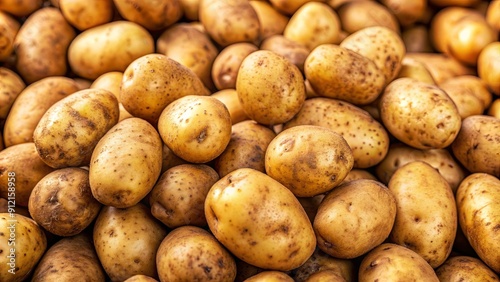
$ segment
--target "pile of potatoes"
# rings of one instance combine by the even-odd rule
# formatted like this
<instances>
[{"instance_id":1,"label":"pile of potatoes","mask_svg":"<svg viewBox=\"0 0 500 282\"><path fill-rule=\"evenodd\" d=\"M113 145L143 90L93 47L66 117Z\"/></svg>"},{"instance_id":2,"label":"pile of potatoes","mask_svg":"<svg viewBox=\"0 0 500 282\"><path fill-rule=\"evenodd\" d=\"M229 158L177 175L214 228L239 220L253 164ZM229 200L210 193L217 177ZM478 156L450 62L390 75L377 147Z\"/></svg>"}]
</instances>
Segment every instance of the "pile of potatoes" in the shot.
<instances>
[{"instance_id":1,"label":"pile of potatoes","mask_svg":"<svg viewBox=\"0 0 500 282\"><path fill-rule=\"evenodd\" d=\"M149 1L123 0L0 0L0 281L474 281L500 281L500 1L470 0L171 0ZM8 256L15 252L14 266Z\"/></svg>"}]
</instances>

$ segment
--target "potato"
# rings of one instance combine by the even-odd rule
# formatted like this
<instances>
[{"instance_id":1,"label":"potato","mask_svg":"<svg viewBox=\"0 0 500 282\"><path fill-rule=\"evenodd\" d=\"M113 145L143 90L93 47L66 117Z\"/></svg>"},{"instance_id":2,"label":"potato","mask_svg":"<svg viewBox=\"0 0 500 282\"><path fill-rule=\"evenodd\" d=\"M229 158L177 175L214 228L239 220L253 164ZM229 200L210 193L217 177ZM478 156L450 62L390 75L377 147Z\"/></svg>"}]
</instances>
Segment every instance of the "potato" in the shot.
<instances>
[{"instance_id":1,"label":"potato","mask_svg":"<svg viewBox=\"0 0 500 282\"><path fill-rule=\"evenodd\" d=\"M299 112L305 100L305 89L303 77L299 69L285 58L271 51L264 50L260 50L252 53L245 58L241 65L237 76L236 87L240 101L245 112L250 118L260 123L267 125L275 125L288 121Z\"/></svg>"},{"instance_id":2,"label":"potato","mask_svg":"<svg viewBox=\"0 0 500 282\"><path fill-rule=\"evenodd\" d=\"M413 251L402 246L390 243L383 243L374 249L364 257L359 268L359 282L377 281L429 281L438 282L439 280L431 266L419 255Z\"/></svg>"},{"instance_id":3,"label":"potato","mask_svg":"<svg viewBox=\"0 0 500 282\"><path fill-rule=\"evenodd\" d=\"M34 142L29 142L12 146L0 151L0 196L3 198L14 201L15 205L27 207L30 195L36 184L45 176L54 170L43 162L36 150Z\"/></svg>"},{"instance_id":4,"label":"potato","mask_svg":"<svg viewBox=\"0 0 500 282\"><path fill-rule=\"evenodd\" d=\"M316 125L326 127L341 135L348 143L352 151L354 159L353 168L367 168L375 165L381 161L385 156L389 147L389 137L383 126L375 120L365 111L344 101L325 98L313 98L305 101L305 102L299 113L290 121L285 124L284 129L299 125Z\"/></svg>"},{"instance_id":5,"label":"potato","mask_svg":"<svg viewBox=\"0 0 500 282\"><path fill-rule=\"evenodd\" d=\"M343 29L349 33L353 33L368 27L378 26L385 27L399 34L399 25L398 20L394 14L390 11L388 7L374 1L349 1L349 2L339 7L338 12Z\"/></svg>"},{"instance_id":6,"label":"potato","mask_svg":"<svg viewBox=\"0 0 500 282\"><path fill-rule=\"evenodd\" d=\"M209 95L210 93L204 86L200 79L191 70L165 55L157 54L148 54L133 61L126 69L123 75L120 93L120 101L128 112L132 115L146 120L155 125L165 107L174 101L182 97L189 95Z\"/></svg>"},{"instance_id":7,"label":"potato","mask_svg":"<svg viewBox=\"0 0 500 282\"><path fill-rule=\"evenodd\" d=\"M413 59L423 64L425 67L431 74L436 84L439 84L450 78L457 76L474 74L475 70L472 69L465 66L460 63L455 59L444 54L436 53L407 53L405 57Z\"/></svg>"},{"instance_id":8,"label":"potato","mask_svg":"<svg viewBox=\"0 0 500 282\"><path fill-rule=\"evenodd\" d=\"M202 0L179 0L179 4L181 5L182 11L183 16L187 19L191 21L198 21L199 17L199 9L200 1Z\"/></svg>"},{"instance_id":9,"label":"potato","mask_svg":"<svg viewBox=\"0 0 500 282\"><path fill-rule=\"evenodd\" d=\"M0 76L1 80L0 87L0 119L5 119L8 115L11 109L14 102L22 91L24 90L26 86L22 79L13 71L4 67L0 67Z\"/></svg>"},{"instance_id":10,"label":"potato","mask_svg":"<svg viewBox=\"0 0 500 282\"><path fill-rule=\"evenodd\" d=\"M119 111L118 108L118 101L112 93L106 90L98 89L87 89L78 91L60 100L52 105L41 118L34 131L33 138L37 151L44 162L50 166L56 168L60 168L72 166L79 166L88 164L93 150L100 138L113 126L117 123Z\"/></svg>"},{"instance_id":11,"label":"potato","mask_svg":"<svg viewBox=\"0 0 500 282\"><path fill-rule=\"evenodd\" d=\"M499 281L500 278L480 260L476 258L472 257L464 256L456 256L450 258L435 271L440 281Z\"/></svg>"},{"instance_id":12,"label":"potato","mask_svg":"<svg viewBox=\"0 0 500 282\"><path fill-rule=\"evenodd\" d=\"M322 44L335 44L340 42L340 38L339 35L341 27L339 18L336 12L326 4L318 2L308 2L299 8L290 19L283 33L284 37L301 44L311 50Z\"/></svg>"},{"instance_id":13,"label":"potato","mask_svg":"<svg viewBox=\"0 0 500 282\"><path fill-rule=\"evenodd\" d=\"M207 231L198 227L190 226L177 227L164 238L159 247L156 257L156 263L160 280L165 281L234 281L236 274L236 267L234 259L228 251Z\"/></svg>"},{"instance_id":14,"label":"potato","mask_svg":"<svg viewBox=\"0 0 500 282\"><path fill-rule=\"evenodd\" d=\"M13 18L13 17L6 13L0 10L0 61L6 61L10 55L11 56L14 50L14 41L17 34L20 28L20 23Z\"/></svg>"},{"instance_id":15,"label":"potato","mask_svg":"<svg viewBox=\"0 0 500 282\"><path fill-rule=\"evenodd\" d=\"M234 43L242 42L257 43L260 36L260 24L258 16L248 0L219 1L215 0L200 0L199 13L199 19L212 39L221 46L224 47Z\"/></svg>"},{"instance_id":16,"label":"potato","mask_svg":"<svg viewBox=\"0 0 500 282\"><path fill-rule=\"evenodd\" d=\"M300 7L309 2L315 1L313 0L269 0L269 1L273 6L275 8L282 13L283 13L287 15L291 15L295 13ZM324 0L319 1L324 2Z\"/></svg>"},{"instance_id":17,"label":"potato","mask_svg":"<svg viewBox=\"0 0 500 282\"><path fill-rule=\"evenodd\" d=\"M221 90L224 89L234 89L236 86L236 80L240 66L245 57L246 57L251 53L257 51L259 48L253 44L249 43L235 43L226 47L218 54L213 63L211 73L213 81L217 89Z\"/></svg>"},{"instance_id":18,"label":"potato","mask_svg":"<svg viewBox=\"0 0 500 282\"><path fill-rule=\"evenodd\" d=\"M157 278L157 267L155 262L157 251L162 241L167 234L164 226L157 221L150 213L148 207L140 203L127 208L121 209L109 206L104 206L101 210L97 218L93 231L93 240L97 255L104 269L112 281L122 281L136 274L141 274Z\"/></svg>"},{"instance_id":19,"label":"potato","mask_svg":"<svg viewBox=\"0 0 500 282\"><path fill-rule=\"evenodd\" d=\"M16 282L25 281L31 271L33 270L47 248L47 240L43 231L35 221L27 217L14 213L0 213L0 238L0 251L2 255L0 258L0 280Z\"/></svg>"},{"instance_id":20,"label":"potato","mask_svg":"<svg viewBox=\"0 0 500 282\"><path fill-rule=\"evenodd\" d=\"M404 57L402 62L402 66L398 74L397 78L407 77L416 79L416 80L430 84L436 84L431 74L427 69L424 64L416 60L409 57Z\"/></svg>"},{"instance_id":21,"label":"potato","mask_svg":"<svg viewBox=\"0 0 500 282\"><path fill-rule=\"evenodd\" d=\"M73 236L82 232L98 215L101 205L92 195L89 183L89 174L87 170L79 168L63 168L50 173L40 180L34 188L30 196L28 207L32 218L41 226L46 230L58 236Z\"/></svg>"},{"instance_id":22,"label":"potato","mask_svg":"<svg viewBox=\"0 0 500 282\"><path fill-rule=\"evenodd\" d=\"M248 119L248 118L243 109L239 100L237 92L235 89L226 89L215 92L210 97L216 98L224 104L228 110L230 114L231 120L233 125L240 122Z\"/></svg>"},{"instance_id":23,"label":"potato","mask_svg":"<svg viewBox=\"0 0 500 282\"><path fill-rule=\"evenodd\" d=\"M78 87L75 81L69 78L58 76L44 78L31 84L23 90L17 97L12 106L5 122L3 131L5 143L7 147L18 144L28 142L33 142L33 134L37 125L47 110L54 104L60 100L78 91Z\"/></svg>"},{"instance_id":24,"label":"potato","mask_svg":"<svg viewBox=\"0 0 500 282\"><path fill-rule=\"evenodd\" d=\"M454 155L463 166L472 173L479 172L488 173L500 178L500 144L498 141L500 137L500 119L494 117L483 115L477 115L464 118L460 131L455 140L451 145L452 150Z\"/></svg>"},{"instance_id":25,"label":"potato","mask_svg":"<svg viewBox=\"0 0 500 282\"><path fill-rule=\"evenodd\" d=\"M189 162L196 163L205 163L214 159L223 152L230 140L231 136L231 118L229 112L222 102L212 97L188 95L178 99L168 105L162 112L158 122L158 129L163 142L171 149L174 154Z\"/></svg>"},{"instance_id":26,"label":"potato","mask_svg":"<svg viewBox=\"0 0 500 282\"><path fill-rule=\"evenodd\" d=\"M289 20L289 18L282 14L274 8L271 4L266 1L257 1L249 1L250 4L255 11L258 17L260 24L260 38L265 39L274 35L278 35L282 34Z\"/></svg>"},{"instance_id":27,"label":"potato","mask_svg":"<svg viewBox=\"0 0 500 282\"><path fill-rule=\"evenodd\" d=\"M222 177L239 168L251 168L265 173L265 156L269 143L277 136L272 130L251 120L247 120L236 124L232 126L231 138L226 148L219 157L215 160L214 167L220 176Z\"/></svg>"},{"instance_id":28,"label":"potato","mask_svg":"<svg viewBox=\"0 0 500 282\"><path fill-rule=\"evenodd\" d=\"M236 275L235 282L241 282L250 277L261 272L265 271L264 269L254 266L236 258L236 260L235 258L237 270Z\"/></svg>"},{"instance_id":29,"label":"potato","mask_svg":"<svg viewBox=\"0 0 500 282\"><path fill-rule=\"evenodd\" d=\"M401 37L403 41L406 48L407 53L428 52L433 52L433 48L429 36L429 31L427 26L419 24L420 25L415 25L408 27L402 32ZM404 2L407 3L413 3L411 2Z\"/></svg>"},{"instance_id":30,"label":"potato","mask_svg":"<svg viewBox=\"0 0 500 282\"><path fill-rule=\"evenodd\" d=\"M113 93L118 100L120 100L120 93L121 85L123 78L123 72L111 72L105 73L100 76L93 81L89 88L96 89L104 89L109 91ZM119 102L119 121L128 118L133 116L126 110L121 102Z\"/></svg>"},{"instance_id":31,"label":"potato","mask_svg":"<svg viewBox=\"0 0 500 282\"><path fill-rule=\"evenodd\" d=\"M113 19L114 9L113 0L93 0L89 1L75 0L59 0L59 7L63 15L68 22L79 30L81 31L107 23L108 23Z\"/></svg>"},{"instance_id":32,"label":"potato","mask_svg":"<svg viewBox=\"0 0 500 282\"><path fill-rule=\"evenodd\" d=\"M218 240L233 254L240 259L255 266L271 270L287 271L296 268L304 263L312 254L316 246L316 240L312 226L303 208L290 190L265 174L250 168L241 168L230 173L214 184L210 190L205 202L205 213L210 230Z\"/></svg>"},{"instance_id":33,"label":"potato","mask_svg":"<svg viewBox=\"0 0 500 282\"><path fill-rule=\"evenodd\" d=\"M498 0L492 0L488 5L486 15L486 20L489 25L495 29L495 30L500 31L500 1Z\"/></svg>"},{"instance_id":34,"label":"potato","mask_svg":"<svg viewBox=\"0 0 500 282\"><path fill-rule=\"evenodd\" d=\"M148 1L112 0L121 16L128 21L137 23L150 30L161 30L171 25L179 20L182 15L182 7L179 1L164 0L152 2Z\"/></svg>"},{"instance_id":35,"label":"potato","mask_svg":"<svg viewBox=\"0 0 500 282\"><path fill-rule=\"evenodd\" d=\"M497 118L500 119L500 99L497 99L494 101L493 102L488 110L487 114L489 115Z\"/></svg>"},{"instance_id":36,"label":"potato","mask_svg":"<svg viewBox=\"0 0 500 282\"><path fill-rule=\"evenodd\" d=\"M500 42L494 42L489 44L483 49L479 55L477 63L478 76L484 81L489 88L494 93L498 96L500 96L500 69L498 66L500 50Z\"/></svg>"},{"instance_id":37,"label":"potato","mask_svg":"<svg viewBox=\"0 0 500 282\"><path fill-rule=\"evenodd\" d=\"M427 1L425 0L410 1L394 0L382 0L381 3L389 9L396 17L401 25L406 26L410 25L416 22L422 18L426 11L427 7Z\"/></svg>"},{"instance_id":38,"label":"potato","mask_svg":"<svg viewBox=\"0 0 500 282\"><path fill-rule=\"evenodd\" d=\"M3 0L0 4L0 10L7 12L15 16L22 17L30 15L32 13L42 7L44 1L42 0Z\"/></svg>"},{"instance_id":39,"label":"potato","mask_svg":"<svg viewBox=\"0 0 500 282\"><path fill-rule=\"evenodd\" d=\"M318 248L317 248L313 254L304 264L293 271L293 277L295 281L302 282L307 280L310 276L317 272L330 271L337 274L344 279L345 282L355 281L355 269L354 265L353 260L350 260L335 258L325 253Z\"/></svg>"},{"instance_id":40,"label":"potato","mask_svg":"<svg viewBox=\"0 0 500 282\"><path fill-rule=\"evenodd\" d=\"M106 72L117 71L123 72L131 62L140 57L154 52L154 43L153 38L146 29L132 22L122 21L119 20L97 26L86 30L79 34L71 43L68 50L68 60L72 71L80 77L91 79L95 79Z\"/></svg>"},{"instance_id":41,"label":"potato","mask_svg":"<svg viewBox=\"0 0 500 282\"><path fill-rule=\"evenodd\" d=\"M304 64L304 72L307 79L316 93L321 96L330 98L339 99L358 105L365 105L374 101L381 93L385 85L385 81L384 74L378 68L373 61L355 52L333 44L324 44L314 49L308 56Z\"/></svg>"},{"instance_id":42,"label":"potato","mask_svg":"<svg viewBox=\"0 0 500 282\"><path fill-rule=\"evenodd\" d=\"M390 235L390 241L413 250L421 256L434 268L440 266L447 258L451 252L457 229L457 216L456 205L453 192L450 186L442 176L430 165L421 161L413 161L399 168L395 171L388 184L389 190L394 194L397 204L397 210L396 219Z\"/></svg>"},{"instance_id":43,"label":"potato","mask_svg":"<svg viewBox=\"0 0 500 282\"><path fill-rule=\"evenodd\" d=\"M211 75L212 65L218 53L216 46L212 42L207 33L199 31L197 28L188 23L181 23L170 27L161 34L156 43L158 53L164 54L168 57L178 62L192 70L201 80L207 88L211 89L215 89L215 88Z\"/></svg>"},{"instance_id":44,"label":"potato","mask_svg":"<svg viewBox=\"0 0 500 282\"><path fill-rule=\"evenodd\" d=\"M430 0L430 3L439 6L463 6L465 7L472 6L479 2L479 0Z\"/></svg>"},{"instance_id":45,"label":"potato","mask_svg":"<svg viewBox=\"0 0 500 282\"><path fill-rule=\"evenodd\" d=\"M67 63L66 56L68 47L75 37L75 32L62 15L59 9L51 7L47 7L37 11L28 17L19 30L14 41L14 50L17 56L16 67L17 71L28 84L46 77L62 75L66 74L67 68Z\"/></svg>"},{"instance_id":46,"label":"potato","mask_svg":"<svg viewBox=\"0 0 500 282\"><path fill-rule=\"evenodd\" d=\"M244 282L292 282L294 281L290 276L283 272L279 271L264 271L259 273L244 280Z\"/></svg>"},{"instance_id":47,"label":"potato","mask_svg":"<svg viewBox=\"0 0 500 282\"><path fill-rule=\"evenodd\" d=\"M136 274L138 275L134 275L125 280L124 282L156 282L159 281L149 276L144 275L140 274Z\"/></svg>"},{"instance_id":48,"label":"potato","mask_svg":"<svg viewBox=\"0 0 500 282\"><path fill-rule=\"evenodd\" d=\"M286 58L291 62L298 67L302 73L304 69L304 63L306 59L310 52L308 48L301 44L297 42L291 40L287 38L282 35L274 35L265 39L260 45L260 49L272 51L279 55L281 55Z\"/></svg>"},{"instance_id":49,"label":"potato","mask_svg":"<svg viewBox=\"0 0 500 282\"><path fill-rule=\"evenodd\" d=\"M356 180L361 179L365 179L378 181L377 177L376 177L370 172L366 170L362 169L352 169L347 175L341 183L342 184L347 182Z\"/></svg>"},{"instance_id":50,"label":"potato","mask_svg":"<svg viewBox=\"0 0 500 282\"><path fill-rule=\"evenodd\" d=\"M331 270L322 270L324 271L319 271L313 274L306 280L304 281L311 282L329 282L327 281L336 282L345 282L346 280L339 274Z\"/></svg>"},{"instance_id":51,"label":"potato","mask_svg":"<svg viewBox=\"0 0 500 282\"><path fill-rule=\"evenodd\" d=\"M175 166L182 164L186 164L187 162L174 154L168 147L165 143L163 143L162 148L162 165L161 174L162 174L169 169Z\"/></svg>"},{"instance_id":52,"label":"potato","mask_svg":"<svg viewBox=\"0 0 500 282\"><path fill-rule=\"evenodd\" d=\"M138 118L128 118L118 123L101 138L93 151L89 169L90 186L94 197L103 204L121 208L131 207L143 199L152 189L160 175L162 164L162 143L159 135L155 128L147 122Z\"/></svg>"},{"instance_id":53,"label":"potato","mask_svg":"<svg viewBox=\"0 0 500 282\"><path fill-rule=\"evenodd\" d=\"M63 238L49 248L40 261L33 274L32 281L85 281L106 281L105 275L94 248L91 238L82 233L73 237Z\"/></svg>"}]
</instances>

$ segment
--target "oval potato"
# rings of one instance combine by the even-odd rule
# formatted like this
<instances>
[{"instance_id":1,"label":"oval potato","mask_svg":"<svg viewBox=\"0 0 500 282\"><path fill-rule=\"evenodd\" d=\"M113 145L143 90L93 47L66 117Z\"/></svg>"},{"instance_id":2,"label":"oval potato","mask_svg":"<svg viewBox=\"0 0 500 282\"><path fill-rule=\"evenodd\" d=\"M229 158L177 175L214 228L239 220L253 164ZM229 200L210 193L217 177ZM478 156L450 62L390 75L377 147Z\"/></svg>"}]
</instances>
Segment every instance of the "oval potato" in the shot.
<instances>
[{"instance_id":1,"label":"oval potato","mask_svg":"<svg viewBox=\"0 0 500 282\"><path fill-rule=\"evenodd\" d=\"M59 0L59 7L63 15L68 22L79 30L82 31L97 26L110 22L113 18L114 10L113 0L92 0L88 1L74 0Z\"/></svg>"},{"instance_id":2,"label":"oval potato","mask_svg":"<svg viewBox=\"0 0 500 282\"><path fill-rule=\"evenodd\" d=\"M473 281L475 280L489 282L499 281L500 280L499 276L495 273L479 259L473 257L463 256L451 257L435 271L440 281Z\"/></svg>"},{"instance_id":3,"label":"oval potato","mask_svg":"<svg viewBox=\"0 0 500 282\"><path fill-rule=\"evenodd\" d=\"M236 80L240 66L244 59L246 57L251 53L260 49L252 43L241 42L243 43L236 43L229 45L222 49L215 59L212 66L211 74L213 81L218 90L227 89L236 89Z\"/></svg>"},{"instance_id":4,"label":"oval potato","mask_svg":"<svg viewBox=\"0 0 500 282\"><path fill-rule=\"evenodd\" d=\"M490 90L498 96L500 96L500 67L498 67L500 61L499 57L500 51L500 42L493 42L484 47L478 57L477 65L478 75L488 86Z\"/></svg>"}]
</instances>

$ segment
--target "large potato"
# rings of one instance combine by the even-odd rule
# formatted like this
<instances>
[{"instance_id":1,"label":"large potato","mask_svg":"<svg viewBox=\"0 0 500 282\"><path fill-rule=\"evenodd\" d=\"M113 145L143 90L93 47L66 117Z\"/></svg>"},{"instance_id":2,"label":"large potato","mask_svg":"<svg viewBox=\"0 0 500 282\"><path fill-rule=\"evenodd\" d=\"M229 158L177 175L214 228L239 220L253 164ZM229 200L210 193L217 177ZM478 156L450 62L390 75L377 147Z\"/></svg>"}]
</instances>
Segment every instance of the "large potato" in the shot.
<instances>
[{"instance_id":1,"label":"large potato","mask_svg":"<svg viewBox=\"0 0 500 282\"><path fill-rule=\"evenodd\" d=\"M90 186L94 197L102 204L123 208L135 205L150 192L160 175L162 164L162 143L159 135L155 128L147 122L138 118L128 118L118 123L103 136L96 145L91 158L89 170Z\"/></svg>"},{"instance_id":2,"label":"large potato","mask_svg":"<svg viewBox=\"0 0 500 282\"><path fill-rule=\"evenodd\" d=\"M394 194L397 204L397 210L396 219L390 237L391 241L414 251L424 258L433 268L440 266L448 257L451 252L457 229L457 214L454 194L446 180L429 164L419 161L414 161L398 168L390 179L388 186L390 191Z\"/></svg>"},{"instance_id":3,"label":"large potato","mask_svg":"<svg viewBox=\"0 0 500 282\"><path fill-rule=\"evenodd\" d=\"M397 33L399 33L399 25L398 20L394 14L389 9L389 8L376 1L349 1L349 2L339 7L338 12L343 30L347 31L350 34L368 27L379 26L385 27L392 30Z\"/></svg>"},{"instance_id":4,"label":"large potato","mask_svg":"<svg viewBox=\"0 0 500 282\"><path fill-rule=\"evenodd\" d=\"M159 247L167 232L162 224L157 221L150 213L148 207L140 203L131 207L120 209L108 206L104 206L98 216L93 229L93 240L97 255L104 269L112 281L122 281L136 274L141 274L157 278L156 254Z\"/></svg>"},{"instance_id":5,"label":"large potato","mask_svg":"<svg viewBox=\"0 0 500 282\"><path fill-rule=\"evenodd\" d=\"M312 226L303 208L290 190L265 174L249 168L242 168L228 174L213 185L208 194L205 204L205 212L209 227L216 238L220 242L239 259L258 267L274 270L288 271L302 265L312 254L316 246L316 240Z\"/></svg>"},{"instance_id":6,"label":"large potato","mask_svg":"<svg viewBox=\"0 0 500 282\"><path fill-rule=\"evenodd\" d=\"M0 119L6 119L11 109L13 104L19 95L25 88L26 86L22 79L13 71L4 67L0 67Z\"/></svg>"},{"instance_id":7,"label":"large potato","mask_svg":"<svg viewBox=\"0 0 500 282\"><path fill-rule=\"evenodd\" d=\"M474 173L463 180L458 189L456 195L456 199L458 210L458 220L465 236L481 260L497 273L500 273L500 246L498 243L500 239L500 180L494 176L483 173Z\"/></svg>"},{"instance_id":8,"label":"large potato","mask_svg":"<svg viewBox=\"0 0 500 282\"><path fill-rule=\"evenodd\" d=\"M480 260L473 257L463 256L451 257L435 271L440 281L481 281L490 282L499 281L500 278Z\"/></svg>"},{"instance_id":9,"label":"large potato","mask_svg":"<svg viewBox=\"0 0 500 282\"><path fill-rule=\"evenodd\" d=\"M289 20L286 16L282 14L278 11L267 1L262 1L253 0L248 1L255 11L258 17L260 24L260 38L265 39L274 35L282 34Z\"/></svg>"},{"instance_id":10,"label":"large potato","mask_svg":"<svg viewBox=\"0 0 500 282\"><path fill-rule=\"evenodd\" d=\"M161 281L200 281L233 282L236 276L236 265L234 259L228 251L207 231L198 227L190 226L183 226L175 229L166 236L161 243L158 249L156 257L156 263L158 270L159 277Z\"/></svg>"},{"instance_id":11,"label":"large potato","mask_svg":"<svg viewBox=\"0 0 500 282\"><path fill-rule=\"evenodd\" d=\"M430 25L429 34L434 47L438 51L443 52L449 54L449 44L451 40L457 40L451 37L451 31L455 25L457 25L460 21L460 20L466 16L473 16L478 18L479 14L471 9L468 9L461 7L450 6L452 7L446 7L440 10L433 16Z\"/></svg>"},{"instance_id":12,"label":"large potato","mask_svg":"<svg viewBox=\"0 0 500 282\"><path fill-rule=\"evenodd\" d=\"M59 0L59 7L63 15L68 22L79 30L84 30L110 22L113 18L114 10L113 0L88 0L84 1L80 0Z\"/></svg>"},{"instance_id":13,"label":"large potato","mask_svg":"<svg viewBox=\"0 0 500 282\"><path fill-rule=\"evenodd\" d=\"M243 43L235 43L228 46L221 50L221 51L214 60L212 68L211 73L212 78L215 85L219 90L226 89L234 89L236 86L236 80L240 66L243 61L249 54L258 50L258 47L251 43L241 42Z\"/></svg>"},{"instance_id":14,"label":"large potato","mask_svg":"<svg viewBox=\"0 0 500 282\"><path fill-rule=\"evenodd\" d=\"M329 271L333 272L337 274L345 280L341 281L350 282L354 282L356 269L353 260L335 258L325 253L318 248L317 248L311 257L301 266L294 270L293 277L296 281L300 282L307 281L308 278L315 273L325 271Z\"/></svg>"},{"instance_id":15,"label":"large potato","mask_svg":"<svg viewBox=\"0 0 500 282\"><path fill-rule=\"evenodd\" d=\"M129 21L137 23L143 26L149 30L161 30L171 25L179 20L182 15L182 7L179 0L142 1L126 0L113 0L116 8L122 17Z\"/></svg>"},{"instance_id":16,"label":"large potato","mask_svg":"<svg viewBox=\"0 0 500 282\"><path fill-rule=\"evenodd\" d=\"M260 49L272 51L286 58L291 62L298 67L302 73L304 69L304 63L306 59L310 52L308 48L300 43L291 40L287 38L282 35L275 35L267 38L260 44Z\"/></svg>"},{"instance_id":17,"label":"large potato","mask_svg":"<svg viewBox=\"0 0 500 282\"><path fill-rule=\"evenodd\" d=\"M303 76L298 68L285 58L271 51L265 50L259 50L248 55L243 61L239 70L236 82L236 89L243 108L246 114L254 120L260 123L268 125L273 125L283 123L289 120L298 113L304 102L305 98L305 89Z\"/></svg>"},{"instance_id":18,"label":"large potato","mask_svg":"<svg viewBox=\"0 0 500 282\"><path fill-rule=\"evenodd\" d=\"M20 27L20 23L13 18L13 17L6 13L0 10L0 61L2 62L8 59L12 54L14 50L14 41Z\"/></svg>"},{"instance_id":19,"label":"large potato","mask_svg":"<svg viewBox=\"0 0 500 282\"><path fill-rule=\"evenodd\" d=\"M81 90L54 103L45 113L40 120L35 129L33 135L33 139L40 157L51 167L58 168L73 166L87 165L88 164L94 148L101 137L113 126L117 123L119 112L117 99L112 93L106 90L98 89L88 89L86 90Z\"/></svg>"},{"instance_id":20,"label":"large potato","mask_svg":"<svg viewBox=\"0 0 500 282\"><path fill-rule=\"evenodd\" d=\"M500 96L500 69L499 65L500 59L500 42L493 42L484 47L478 57L477 65L478 75L488 86L491 91Z\"/></svg>"},{"instance_id":21,"label":"large potato","mask_svg":"<svg viewBox=\"0 0 500 282\"><path fill-rule=\"evenodd\" d=\"M154 40L150 33L142 27L132 22L122 21L114 21L109 23L90 28L79 34L71 43L68 50L68 58L69 64L73 72L79 76L90 79L95 79L106 72L115 71L119 71L123 72L131 62L140 57L154 52Z\"/></svg>"}]
</instances>

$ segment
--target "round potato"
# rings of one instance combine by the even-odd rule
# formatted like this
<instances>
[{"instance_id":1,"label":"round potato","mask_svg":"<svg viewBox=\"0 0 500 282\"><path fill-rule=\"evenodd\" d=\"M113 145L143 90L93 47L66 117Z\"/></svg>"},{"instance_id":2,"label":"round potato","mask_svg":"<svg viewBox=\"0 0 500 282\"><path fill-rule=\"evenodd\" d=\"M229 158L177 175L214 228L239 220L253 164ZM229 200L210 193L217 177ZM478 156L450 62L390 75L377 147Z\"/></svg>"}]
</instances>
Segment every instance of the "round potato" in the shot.
<instances>
[{"instance_id":1,"label":"round potato","mask_svg":"<svg viewBox=\"0 0 500 282\"><path fill-rule=\"evenodd\" d=\"M499 57L500 51L500 42L493 42L484 47L479 55L477 63L478 76L484 81L491 91L493 91L496 95L500 96L500 67L498 67L500 61Z\"/></svg>"},{"instance_id":2,"label":"round potato","mask_svg":"<svg viewBox=\"0 0 500 282\"><path fill-rule=\"evenodd\" d=\"M500 279L493 271L480 260L474 257L462 256L450 257L450 258L435 271L440 281L481 281L490 282L499 281Z\"/></svg>"},{"instance_id":3,"label":"round potato","mask_svg":"<svg viewBox=\"0 0 500 282\"><path fill-rule=\"evenodd\" d=\"M272 51L286 58L291 62L298 67L302 73L304 69L304 63L310 51L307 47L297 42L291 40L287 38L282 35L274 35L264 39L260 46L260 49Z\"/></svg>"},{"instance_id":4,"label":"round potato","mask_svg":"<svg viewBox=\"0 0 500 282\"><path fill-rule=\"evenodd\" d=\"M289 18L282 14L274 8L271 4L266 1L255 1L248 1L255 11L258 17L260 24L260 38L265 39L271 36L276 35L282 34L289 20Z\"/></svg>"},{"instance_id":5,"label":"round potato","mask_svg":"<svg viewBox=\"0 0 500 282\"><path fill-rule=\"evenodd\" d=\"M230 113L231 119L233 125L240 122L248 119L242 107L238 97L237 91L234 89L224 89L219 91L212 94L211 97L215 98L222 102L226 107Z\"/></svg>"},{"instance_id":6,"label":"round potato","mask_svg":"<svg viewBox=\"0 0 500 282\"><path fill-rule=\"evenodd\" d=\"M307 281L310 276L320 272L327 271L334 273L340 276L343 280L339 280L339 282L342 281L348 282L355 281L355 272L356 270L354 265L353 260L350 260L335 258L325 253L318 248L317 248L311 257L301 266L295 270L293 277L295 281L302 282Z\"/></svg>"},{"instance_id":7,"label":"round potato","mask_svg":"<svg viewBox=\"0 0 500 282\"><path fill-rule=\"evenodd\" d=\"M279 271L263 271L244 280L244 282L293 282L294 280L287 274L283 272Z\"/></svg>"},{"instance_id":8,"label":"round potato","mask_svg":"<svg viewBox=\"0 0 500 282\"><path fill-rule=\"evenodd\" d=\"M246 43L235 43L230 45L226 47L218 54L213 63L211 73L213 81L217 89L221 90L224 89L234 89L236 86L236 80L240 66L244 59L246 57L251 53L256 51L260 48L251 43Z\"/></svg>"},{"instance_id":9,"label":"round potato","mask_svg":"<svg viewBox=\"0 0 500 282\"><path fill-rule=\"evenodd\" d=\"M41 8L44 2L43 0L4 0L0 2L0 10L4 11L16 16L21 17L27 16L37 10Z\"/></svg>"},{"instance_id":10,"label":"round potato","mask_svg":"<svg viewBox=\"0 0 500 282\"><path fill-rule=\"evenodd\" d=\"M110 22L113 18L114 10L113 0L92 0L88 1L76 0L59 0L59 7L63 15L68 22L79 30L83 31L84 30Z\"/></svg>"},{"instance_id":11,"label":"round potato","mask_svg":"<svg viewBox=\"0 0 500 282\"><path fill-rule=\"evenodd\" d=\"M467 16L471 17L481 17L478 13L471 9L468 9L461 7L452 6L444 8L435 14L430 24L430 37L434 47L438 51L443 52L449 54L449 45L451 40L456 40L456 38L451 37L451 31L455 25L459 23L461 19Z\"/></svg>"},{"instance_id":12,"label":"round potato","mask_svg":"<svg viewBox=\"0 0 500 282\"><path fill-rule=\"evenodd\" d=\"M349 1L349 2L339 7L338 11L343 30L347 31L349 33L353 33L368 27L379 26L385 27L392 30L397 33L399 33L399 25L398 20L394 14L390 11L388 7L374 1ZM418 2L420 1L412 1L411 3Z\"/></svg>"},{"instance_id":13,"label":"round potato","mask_svg":"<svg viewBox=\"0 0 500 282\"><path fill-rule=\"evenodd\" d=\"M20 28L20 23L13 18L13 17L6 13L0 10L0 62L7 60L12 54L14 50L14 41L17 34Z\"/></svg>"},{"instance_id":14,"label":"round potato","mask_svg":"<svg viewBox=\"0 0 500 282\"><path fill-rule=\"evenodd\" d=\"M149 30L161 30L171 25L179 20L182 15L182 7L179 0L171 1L173 0L163 0L151 2L152 1L122 0L113 0L116 8L122 17L128 21L137 23L143 26Z\"/></svg>"},{"instance_id":15,"label":"round potato","mask_svg":"<svg viewBox=\"0 0 500 282\"><path fill-rule=\"evenodd\" d=\"M22 79L13 71L4 67L0 67L0 114L0 119L6 119L11 109L13 104L19 95L25 88L26 86Z\"/></svg>"}]
</instances>

